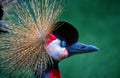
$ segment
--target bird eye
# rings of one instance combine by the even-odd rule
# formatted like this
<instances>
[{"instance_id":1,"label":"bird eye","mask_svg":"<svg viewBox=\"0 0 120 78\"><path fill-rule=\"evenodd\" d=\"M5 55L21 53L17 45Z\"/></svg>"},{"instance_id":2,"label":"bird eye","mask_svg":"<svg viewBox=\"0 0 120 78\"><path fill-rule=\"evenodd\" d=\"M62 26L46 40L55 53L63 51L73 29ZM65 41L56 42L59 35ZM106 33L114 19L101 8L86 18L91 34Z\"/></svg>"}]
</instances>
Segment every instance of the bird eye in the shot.
<instances>
[{"instance_id":1,"label":"bird eye","mask_svg":"<svg viewBox=\"0 0 120 78\"><path fill-rule=\"evenodd\" d=\"M67 45L68 44L64 41L61 41L61 45L62 47L66 47Z\"/></svg>"}]
</instances>

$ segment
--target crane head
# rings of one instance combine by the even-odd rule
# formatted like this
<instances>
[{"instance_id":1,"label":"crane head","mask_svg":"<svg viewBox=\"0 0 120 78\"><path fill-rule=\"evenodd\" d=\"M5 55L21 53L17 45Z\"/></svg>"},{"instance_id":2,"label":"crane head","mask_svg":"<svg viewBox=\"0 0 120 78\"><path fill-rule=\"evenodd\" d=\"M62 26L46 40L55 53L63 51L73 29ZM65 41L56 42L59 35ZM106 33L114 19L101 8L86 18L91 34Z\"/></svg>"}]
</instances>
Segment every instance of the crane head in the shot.
<instances>
[{"instance_id":1,"label":"crane head","mask_svg":"<svg viewBox=\"0 0 120 78\"><path fill-rule=\"evenodd\" d=\"M55 24L55 26L59 27L55 29L57 30L54 30L52 34L49 35L47 42L47 47L49 54L54 60L59 61L73 55L78 54L85 53L94 52L99 50L100 49L95 46L91 45L89 45L78 42L78 38L79 36L78 32L75 27L74 27L70 24L66 22L59 22Z\"/></svg>"}]
</instances>

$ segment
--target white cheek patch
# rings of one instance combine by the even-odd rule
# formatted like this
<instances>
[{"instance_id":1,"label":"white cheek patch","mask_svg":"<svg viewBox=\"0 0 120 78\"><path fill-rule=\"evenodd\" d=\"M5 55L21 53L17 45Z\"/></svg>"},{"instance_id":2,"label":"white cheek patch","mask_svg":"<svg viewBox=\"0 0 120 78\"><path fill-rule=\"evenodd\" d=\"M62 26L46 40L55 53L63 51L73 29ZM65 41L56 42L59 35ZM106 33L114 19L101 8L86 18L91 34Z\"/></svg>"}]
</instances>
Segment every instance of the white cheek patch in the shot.
<instances>
[{"instance_id":1,"label":"white cheek patch","mask_svg":"<svg viewBox=\"0 0 120 78\"><path fill-rule=\"evenodd\" d=\"M60 41L61 40L57 39L53 41L48 45L47 44L47 48L51 57L56 60L59 61L67 57L68 56L68 52L66 48L65 47L61 47L60 45Z\"/></svg>"}]
</instances>

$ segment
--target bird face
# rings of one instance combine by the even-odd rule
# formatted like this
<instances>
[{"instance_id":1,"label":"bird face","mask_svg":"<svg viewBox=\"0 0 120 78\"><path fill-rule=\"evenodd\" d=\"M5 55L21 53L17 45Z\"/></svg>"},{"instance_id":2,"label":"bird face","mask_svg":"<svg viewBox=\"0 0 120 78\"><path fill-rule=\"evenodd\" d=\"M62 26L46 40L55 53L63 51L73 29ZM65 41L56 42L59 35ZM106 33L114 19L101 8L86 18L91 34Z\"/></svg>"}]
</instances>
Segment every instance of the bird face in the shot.
<instances>
[{"instance_id":1,"label":"bird face","mask_svg":"<svg viewBox=\"0 0 120 78\"><path fill-rule=\"evenodd\" d=\"M65 46L67 45L65 41L62 41L60 40L52 34L50 34L48 39L47 42L47 47L49 55L54 59L54 60L59 61L73 55L84 53L94 52L99 50L96 46L84 44L79 42L77 42L69 46Z\"/></svg>"},{"instance_id":2,"label":"bird face","mask_svg":"<svg viewBox=\"0 0 120 78\"><path fill-rule=\"evenodd\" d=\"M65 42L60 40L52 34L50 34L48 39L47 42L47 47L49 55L55 60L59 61L67 57L68 57L68 52L66 48L65 47Z\"/></svg>"},{"instance_id":3,"label":"bird face","mask_svg":"<svg viewBox=\"0 0 120 78\"><path fill-rule=\"evenodd\" d=\"M99 49L96 47L92 45L89 45L78 42L78 33L76 29L70 24L66 22L59 22L55 25L60 25L60 27L51 34L49 36L47 40L47 47L49 55L54 59L54 60L59 61L66 58L76 54L86 53L98 51Z\"/></svg>"}]
</instances>

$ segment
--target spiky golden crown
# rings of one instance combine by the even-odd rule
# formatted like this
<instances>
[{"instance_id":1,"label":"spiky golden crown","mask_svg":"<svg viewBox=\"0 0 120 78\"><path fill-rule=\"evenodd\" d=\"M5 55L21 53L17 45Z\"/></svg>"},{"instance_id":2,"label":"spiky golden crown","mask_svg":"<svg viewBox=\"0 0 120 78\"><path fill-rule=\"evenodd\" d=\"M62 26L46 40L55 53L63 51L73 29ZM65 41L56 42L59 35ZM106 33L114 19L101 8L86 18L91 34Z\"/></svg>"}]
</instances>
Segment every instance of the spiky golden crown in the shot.
<instances>
[{"instance_id":1,"label":"spiky golden crown","mask_svg":"<svg viewBox=\"0 0 120 78\"><path fill-rule=\"evenodd\" d=\"M61 6L62 0L16 0L16 1L12 7L12 8L6 10L4 17L4 21L10 25L14 29L7 34L1 34L0 37L0 67L3 71L7 71L9 73L15 73L19 75L20 72L24 73L25 78L29 78L32 77L32 72L40 77L41 77L42 72L47 68L47 65L51 63L51 58L48 53L46 47L45 49L46 44L47 36L52 32L54 28L53 26L56 21L56 19L61 11L62 7ZM9 7L4 7L7 8Z\"/></svg>"}]
</instances>

